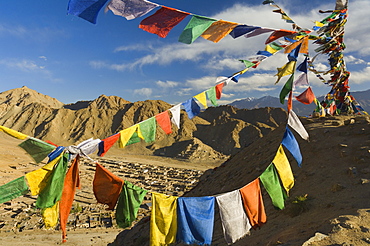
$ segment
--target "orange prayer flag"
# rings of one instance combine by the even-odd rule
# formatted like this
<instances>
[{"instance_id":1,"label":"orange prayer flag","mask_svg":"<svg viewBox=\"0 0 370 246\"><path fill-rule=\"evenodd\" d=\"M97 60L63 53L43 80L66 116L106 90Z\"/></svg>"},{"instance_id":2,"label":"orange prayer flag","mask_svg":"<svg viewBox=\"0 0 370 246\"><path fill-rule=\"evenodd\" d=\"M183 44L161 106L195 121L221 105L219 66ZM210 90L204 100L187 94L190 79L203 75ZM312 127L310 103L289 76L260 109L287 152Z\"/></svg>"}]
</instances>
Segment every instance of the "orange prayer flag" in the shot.
<instances>
[{"instance_id":1,"label":"orange prayer flag","mask_svg":"<svg viewBox=\"0 0 370 246\"><path fill-rule=\"evenodd\" d=\"M220 99L222 94L222 90L224 86L224 83L219 83L221 84L217 84L215 87L216 91L216 99Z\"/></svg>"},{"instance_id":2,"label":"orange prayer flag","mask_svg":"<svg viewBox=\"0 0 370 246\"><path fill-rule=\"evenodd\" d=\"M305 91L298 96L295 97L297 100L304 104L310 104L314 101L315 97L315 96L311 88L312 87L308 87Z\"/></svg>"},{"instance_id":3,"label":"orange prayer flag","mask_svg":"<svg viewBox=\"0 0 370 246\"><path fill-rule=\"evenodd\" d=\"M219 42L222 39L230 33L238 24L238 23L231 22L222 20L217 20L219 21L214 22L201 36L205 39L209 40L215 43Z\"/></svg>"},{"instance_id":4,"label":"orange prayer flag","mask_svg":"<svg viewBox=\"0 0 370 246\"><path fill-rule=\"evenodd\" d=\"M59 204L60 227L62 231L62 238L63 242L66 242L66 236L67 238L66 230L66 226L74 198L76 187L79 189L81 188L80 186L79 169L78 164L79 166L79 160L80 156L78 155L77 155L69 169L65 177L63 190L61 200Z\"/></svg>"},{"instance_id":5,"label":"orange prayer flag","mask_svg":"<svg viewBox=\"0 0 370 246\"><path fill-rule=\"evenodd\" d=\"M309 38L309 36L306 36L304 37L298 41L287 46L285 49L284 53L289 53L299 46L301 43L302 45L300 49L299 53L308 53L308 48L309 42L308 44Z\"/></svg>"},{"instance_id":6,"label":"orange prayer flag","mask_svg":"<svg viewBox=\"0 0 370 246\"><path fill-rule=\"evenodd\" d=\"M116 204L120 194L124 181L118 177L113 174L101 165L98 163L96 163L96 169L94 178L93 183L93 191L96 198L99 203L106 204L108 205L108 210L113 210Z\"/></svg>"},{"instance_id":7,"label":"orange prayer flag","mask_svg":"<svg viewBox=\"0 0 370 246\"><path fill-rule=\"evenodd\" d=\"M267 44L282 37L290 35L296 33L295 31L292 31L281 29L280 30L274 31L269 37L266 41L265 44Z\"/></svg>"},{"instance_id":8,"label":"orange prayer flag","mask_svg":"<svg viewBox=\"0 0 370 246\"><path fill-rule=\"evenodd\" d=\"M287 108L288 112L292 110L292 91L290 91L287 104Z\"/></svg>"},{"instance_id":9,"label":"orange prayer flag","mask_svg":"<svg viewBox=\"0 0 370 246\"><path fill-rule=\"evenodd\" d=\"M256 179L239 190L241 194L243 202L244 207L250 223L253 228L255 229L260 227L264 224L266 223L267 219L260 187L260 182L258 177L257 179Z\"/></svg>"},{"instance_id":10,"label":"orange prayer flag","mask_svg":"<svg viewBox=\"0 0 370 246\"><path fill-rule=\"evenodd\" d=\"M167 110L161 113L156 115L155 117L159 126L161 127L166 134L168 134L172 133L171 122L169 114Z\"/></svg>"}]
</instances>

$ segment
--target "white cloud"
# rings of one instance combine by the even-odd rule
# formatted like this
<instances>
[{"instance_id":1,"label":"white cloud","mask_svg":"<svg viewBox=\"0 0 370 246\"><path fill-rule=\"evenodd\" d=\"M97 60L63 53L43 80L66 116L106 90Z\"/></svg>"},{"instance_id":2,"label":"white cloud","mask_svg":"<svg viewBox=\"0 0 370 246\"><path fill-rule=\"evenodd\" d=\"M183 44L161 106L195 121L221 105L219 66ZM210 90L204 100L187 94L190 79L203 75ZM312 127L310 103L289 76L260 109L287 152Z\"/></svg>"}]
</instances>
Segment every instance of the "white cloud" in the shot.
<instances>
[{"instance_id":1,"label":"white cloud","mask_svg":"<svg viewBox=\"0 0 370 246\"><path fill-rule=\"evenodd\" d=\"M2 59L4 60L0 60L0 64L3 65L4 65L9 68L15 69L23 71L34 71L38 70L43 69L41 66L37 65L38 64L34 61L25 59L17 60L19 59Z\"/></svg>"},{"instance_id":2,"label":"white cloud","mask_svg":"<svg viewBox=\"0 0 370 246\"><path fill-rule=\"evenodd\" d=\"M47 61L47 57L45 56L40 56L37 58L43 59L41 60Z\"/></svg>"},{"instance_id":3,"label":"white cloud","mask_svg":"<svg viewBox=\"0 0 370 246\"><path fill-rule=\"evenodd\" d=\"M157 80L156 85L162 88L173 88L179 85L179 83L178 82L170 81L158 81Z\"/></svg>"},{"instance_id":4,"label":"white cloud","mask_svg":"<svg viewBox=\"0 0 370 246\"><path fill-rule=\"evenodd\" d=\"M345 62L349 63L358 64L366 64L366 63L363 59L357 58L352 55L348 55L344 57L345 61Z\"/></svg>"},{"instance_id":5,"label":"white cloud","mask_svg":"<svg viewBox=\"0 0 370 246\"><path fill-rule=\"evenodd\" d=\"M350 78L350 82L354 84L361 84L365 82L369 82L370 80L370 67L367 67L360 71L351 72Z\"/></svg>"},{"instance_id":6,"label":"white cloud","mask_svg":"<svg viewBox=\"0 0 370 246\"><path fill-rule=\"evenodd\" d=\"M134 94L137 95L149 97L152 93L152 89L150 88L142 88L140 89L136 89L134 90Z\"/></svg>"}]
</instances>

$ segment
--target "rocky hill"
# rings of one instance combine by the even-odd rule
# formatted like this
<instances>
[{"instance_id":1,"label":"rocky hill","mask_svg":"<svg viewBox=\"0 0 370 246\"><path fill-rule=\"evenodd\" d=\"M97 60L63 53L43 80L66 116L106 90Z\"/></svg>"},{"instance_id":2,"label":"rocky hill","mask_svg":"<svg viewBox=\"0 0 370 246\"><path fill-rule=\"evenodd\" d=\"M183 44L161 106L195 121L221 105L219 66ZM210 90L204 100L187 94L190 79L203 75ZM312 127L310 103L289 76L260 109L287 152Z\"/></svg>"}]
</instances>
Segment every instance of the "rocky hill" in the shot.
<instances>
[{"instance_id":1,"label":"rocky hill","mask_svg":"<svg viewBox=\"0 0 370 246\"><path fill-rule=\"evenodd\" d=\"M22 87L0 93L0 124L37 138L54 142L60 145L66 145L75 144L92 137L103 139L126 128L151 117L172 107L173 106L163 101L157 100L138 101L133 103L116 96L108 96L102 95L91 101L82 101L66 105L53 98L39 93L26 87ZM172 157L199 159L223 159L232 154L236 153L242 148L270 132L286 121L286 113L283 109L265 108L253 110L239 109L229 106L223 106L216 108L209 108L191 120L187 117L184 111L181 115L181 128L173 127L173 134L167 135L158 127L156 142L148 145L143 142L128 146L121 151L125 153L153 154Z\"/></svg>"}]
</instances>

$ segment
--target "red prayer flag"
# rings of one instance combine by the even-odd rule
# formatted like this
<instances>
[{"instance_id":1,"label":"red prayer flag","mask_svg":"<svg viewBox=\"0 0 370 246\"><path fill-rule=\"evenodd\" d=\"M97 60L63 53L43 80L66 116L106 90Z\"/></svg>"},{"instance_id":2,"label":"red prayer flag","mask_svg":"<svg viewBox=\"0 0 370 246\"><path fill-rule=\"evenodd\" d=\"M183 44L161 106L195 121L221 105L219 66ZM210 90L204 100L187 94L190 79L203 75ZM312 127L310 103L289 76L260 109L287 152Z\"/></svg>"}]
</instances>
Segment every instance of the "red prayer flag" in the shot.
<instances>
[{"instance_id":1,"label":"red prayer flag","mask_svg":"<svg viewBox=\"0 0 370 246\"><path fill-rule=\"evenodd\" d=\"M66 236L67 238L66 230L66 226L74 198L76 187L79 189L81 188L80 185L79 169L78 164L79 166L79 160L80 156L78 155L77 155L69 169L65 177L63 190L61 200L59 204L60 227L62 231L62 238L63 242L66 242Z\"/></svg>"},{"instance_id":2,"label":"red prayer flag","mask_svg":"<svg viewBox=\"0 0 370 246\"><path fill-rule=\"evenodd\" d=\"M101 165L98 163L96 163L96 169L94 178L93 183L93 191L96 198L99 203L106 204L108 205L108 210L113 210L116 204L120 194L124 181L118 177L113 174Z\"/></svg>"},{"instance_id":3,"label":"red prayer flag","mask_svg":"<svg viewBox=\"0 0 370 246\"><path fill-rule=\"evenodd\" d=\"M295 97L297 100L304 104L310 104L314 101L315 97L315 96L311 88L312 87L308 87L305 91L298 96Z\"/></svg>"},{"instance_id":4,"label":"red prayer flag","mask_svg":"<svg viewBox=\"0 0 370 246\"><path fill-rule=\"evenodd\" d=\"M59 146L49 140L45 140L45 142L57 147Z\"/></svg>"},{"instance_id":5,"label":"red prayer flag","mask_svg":"<svg viewBox=\"0 0 370 246\"><path fill-rule=\"evenodd\" d=\"M280 30L274 31L269 37L266 41L265 44L267 44L274 41L275 40L280 38L281 37L287 36L293 34L297 32L293 31L292 31L281 29Z\"/></svg>"},{"instance_id":6,"label":"red prayer flag","mask_svg":"<svg viewBox=\"0 0 370 246\"><path fill-rule=\"evenodd\" d=\"M155 117L159 126L161 127L166 134L168 134L172 133L171 122L169 114L167 110L161 113L156 115Z\"/></svg>"},{"instance_id":7,"label":"red prayer flag","mask_svg":"<svg viewBox=\"0 0 370 246\"><path fill-rule=\"evenodd\" d=\"M239 190L241 194L243 203L245 210L250 222L251 226L255 229L262 226L262 225L266 223L267 219L267 217L265 211L263 200L260 188L260 185L259 178L256 179Z\"/></svg>"},{"instance_id":8,"label":"red prayer flag","mask_svg":"<svg viewBox=\"0 0 370 246\"><path fill-rule=\"evenodd\" d=\"M216 99L220 99L222 94L222 90L224 86L224 83L219 83L221 84L217 84L215 87L216 93Z\"/></svg>"},{"instance_id":9,"label":"red prayer flag","mask_svg":"<svg viewBox=\"0 0 370 246\"><path fill-rule=\"evenodd\" d=\"M118 134L115 134L107 138L102 140L103 142L103 151L102 153L98 153L100 154L99 156L103 157L106 153L114 144L119 138L120 137L120 133L116 133Z\"/></svg>"},{"instance_id":10,"label":"red prayer flag","mask_svg":"<svg viewBox=\"0 0 370 246\"><path fill-rule=\"evenodd\" d=\"M139 28L151 33L156 34L161 37L164 38L167 36L171 29L181 22L184 18L188 16L190 13L184 12L179 10L164 6L163 6L152 15L142 20L139 26Z\"/></svg>"},{"instance_id":11,"label":"red prayer flag","mask_svg":"<svg viewBox=\"0 0 370 246\"><path fill-rule=\"evenodd\" d=\"M292 91L290 91L287 104L287 109L289 113L292 109Z\"/></svg>"}]
</instances>

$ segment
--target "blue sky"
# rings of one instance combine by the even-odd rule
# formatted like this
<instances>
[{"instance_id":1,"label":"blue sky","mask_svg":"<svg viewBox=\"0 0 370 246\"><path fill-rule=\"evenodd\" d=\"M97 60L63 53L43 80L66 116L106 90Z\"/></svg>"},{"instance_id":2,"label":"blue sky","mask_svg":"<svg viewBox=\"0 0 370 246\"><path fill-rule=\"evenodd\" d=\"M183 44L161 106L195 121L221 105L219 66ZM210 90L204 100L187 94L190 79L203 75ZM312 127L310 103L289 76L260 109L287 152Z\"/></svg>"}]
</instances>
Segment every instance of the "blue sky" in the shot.
<instances>
[{"instance_id":1,"label":"blue sky","mask_svg":"<svg viewBox=\"0 0 370 246\"><path fill-rule=\"evenodd\" d=\"M96 26L78 17L67 14L68 0L51 1L47 0L15 0L0 2L1 13L0 18L0 91L26 86L39 92L58 99L64 103L71 103L80 100L92 100L103 94L119 96L130 101L153 99L159 99L173 104L182 102L214 85L218 76L229 76L238 71L242 70L244 66L238 59L245 59L264 49L264 42L268 34L250 38L241 37L235 40L228 36L216 44L199 37L193 44L188 45L176 41L190 18L188 17L171 31L165 39L137 28L140 21L157 10L151 12L143 17L129 21L110 12L104 13L104 8L99 14ZM153 2L199 15L246 24L285 29L291 29L290 25L281 20L280 15L272 12L273 8L267 5L262 5L263 0L235 1L214 0L210 1L188 0L158 0ZM352 73L350 82L351 92L370 89L370 31L369 18L370 0L349 0L349 19L346 27L345 42L347 46L345 57L348 70ZM277 67L281 67L288 61L285 54L277 54L265 60L257 69L251 70L241 76L238 84L232 83L225 87L221 103L227 103L247 97L278 96L285 79L275 86ZM319 9L325 10L333 9L336 1L276 0L275 2L285 10L291 18L302 27L312 28L314 21L323 19L327 15L318 13ZM317 96L327 93L330 89L311 74L310 82L314 92ZM327 57L321 55L317 60L317 68L327 68ZM315 45L311 45L310 50L313 57ZM296 94L305 90L297 88Z\"/></svg>"}]
</instances>

